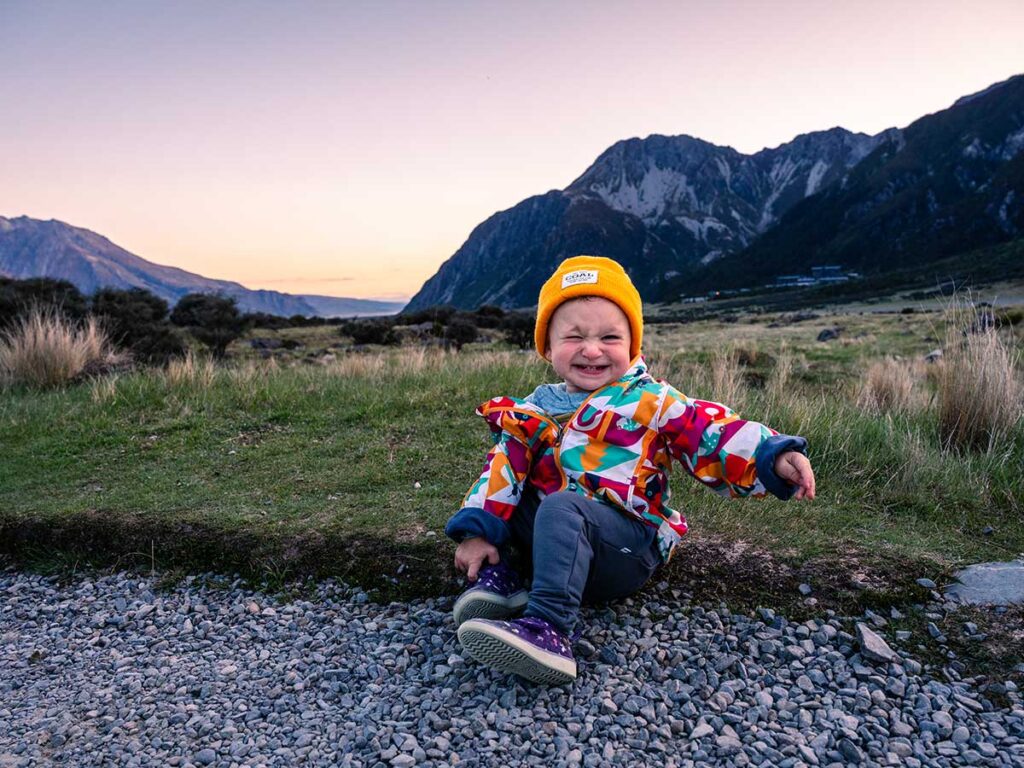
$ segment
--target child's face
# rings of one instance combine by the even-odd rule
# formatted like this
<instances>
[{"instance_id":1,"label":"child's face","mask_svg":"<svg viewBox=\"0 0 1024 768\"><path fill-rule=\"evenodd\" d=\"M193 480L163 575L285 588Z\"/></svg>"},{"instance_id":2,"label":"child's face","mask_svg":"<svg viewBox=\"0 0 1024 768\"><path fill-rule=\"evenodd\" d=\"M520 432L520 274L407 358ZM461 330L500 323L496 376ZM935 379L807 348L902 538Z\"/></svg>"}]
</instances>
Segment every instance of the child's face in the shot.
<instances>
[{"instance_id":1,"label":"child's face","mask_svg":"<svg viewBox=\"0 0 1024 768\"><path fill-rule=\"evenodd\" d=\"M545 356L551 363L557 375L564 380L570 392L593 391L621 378L629 367L631 336L628 318L615 303L600 297L587 297L568 301L559 306L552 316L548 331L548 347Z\"/></svg>"}]
</instances>

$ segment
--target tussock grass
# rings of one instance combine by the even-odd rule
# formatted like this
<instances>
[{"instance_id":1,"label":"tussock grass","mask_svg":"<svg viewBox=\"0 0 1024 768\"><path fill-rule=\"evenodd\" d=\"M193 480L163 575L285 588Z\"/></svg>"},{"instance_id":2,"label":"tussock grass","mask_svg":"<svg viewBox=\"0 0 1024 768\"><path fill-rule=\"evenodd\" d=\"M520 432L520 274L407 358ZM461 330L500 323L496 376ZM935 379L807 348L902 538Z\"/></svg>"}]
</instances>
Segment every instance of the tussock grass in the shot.
<instances>
[{"instance_id":1,"label":"tussock grass","mask_svg":"<svg viewBox=\"0 0 1024 768\"><path fill-rule=\"evenodd\" d=\"M791 396L793 383L792 379L795 362L793 355L787 345L783 343L768 380L767 387L767 394L770 402L779 403Z\"/></svg>"},{"instance_id":2,"label":"tussock grass","mask_svg":"<svg viewBox=\"0 0 1024 768\"><path fill-rule=\"evenodd\" d=\"M104 367L117 364L125 360L126 356L115 351L105 333L93 317L80 326L71 323L55 312L46 310L33 310L10 330L0 336L0 377L5 383L40 388L50 388L64 385L91 371L101 371Z\"/></svg>"},{"instance_id":3,"label":"tussock grass","mask_svg":"<svg viewBox=\"0 0 1024 768\"><path fill-rule=\"evenodd\" d=\"M212 359L197 355L190 349L184 358L173 358L163 371L164 379L171 388L191 387L204 388L209 388L216 375L217 367Z\"/></svg>"},{"instance_id":4,"label":"tussock grass","mask_svg":"<svg viewBox=\"0 0 1024 768\"><path fill-rule=\"evenodd\" d=\"M860 406L871 412L881 414L909 412L920 401L915 396L916 389L915 385L920 376L920 367L903 361L888 358L869 363L862 380L857 400Z\"/></svg>"},{"instance_id":5,"label":"tussock grass","mask_svg":"<svg viewBox=\"0 0 1024 768\"><path fill-rule=\"evenodd\" d=\"M744 383L738 355L735 350L730 349L715 354L712 359L710 389L710 395L716 402L720 402L735 410L742 410L746 402L746 388Z\"/></svg>"},{"instance_id":6,"label":"tussock grass","mask_svg":"<svg viewBox=\"0 0 1024 768\"><path fill-rule=\"evenodd\" d=\"M1016 367L1020 357L994 329L968 334L962 339L951 338L947 346L947 351L937 368L937 420L942 441L947 448L963 448L993 451L1017 425L1022 415L1022 386Z\"/></svg>"},{"instance_id":7,"label":"tussock grass","mask_svg":"<svg viewBox=\"0 0 1024 768\"><path fill-rule=\"evenodd\" d=\"M115 400L117 396L118 383L119 377L116 373L108 376L96 378L91 384L91 398L93 403L97 405L103 405L111 402Z\"/></svg>"}]
</instances>

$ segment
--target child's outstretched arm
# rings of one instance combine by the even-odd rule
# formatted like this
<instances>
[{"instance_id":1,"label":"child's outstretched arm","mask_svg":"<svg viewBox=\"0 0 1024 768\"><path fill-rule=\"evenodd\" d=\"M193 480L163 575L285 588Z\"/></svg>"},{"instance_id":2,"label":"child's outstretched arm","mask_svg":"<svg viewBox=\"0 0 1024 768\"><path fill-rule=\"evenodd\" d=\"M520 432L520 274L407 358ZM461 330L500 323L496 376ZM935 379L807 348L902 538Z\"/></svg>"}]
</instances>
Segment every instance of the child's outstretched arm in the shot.
<instances>
[{"instance_id":1,"label":"child's outstretched arm","mask_svg":"<svg viewBox=\"0 0 1024 768\"><path fill-rule=\"evenodd\" d=\"M796 489L790 481L790 477L809 477L810 487L800 484L800 498L804 498L809 490L813 492L813 475L808 464L795 470L790 459L782 462L789 477L778 474L776 468L778 460L789 454L803 454L806 450L806 439L796 436L782 435L760 423L743 419L723 404L689 398L670 386L658 416L659 431L671 456L680 462L687 471L712 491L727 496L763 496L767 491L784 500L793 496Z\"/></svg>"},{"instance_id":2,"label":"child's outstretched arm","mask_svg":"<svg viewBox=\"0 0 1024 768\"><path fill-rule=\"evenodd\" d=\"M787 451L776 458L774 468L776 475L793 486L797 486L797 492L791 497L795 500L813 500L815 496L815 477L809 459L801 453L794 451Z\"/></svg>"}]
</instances>

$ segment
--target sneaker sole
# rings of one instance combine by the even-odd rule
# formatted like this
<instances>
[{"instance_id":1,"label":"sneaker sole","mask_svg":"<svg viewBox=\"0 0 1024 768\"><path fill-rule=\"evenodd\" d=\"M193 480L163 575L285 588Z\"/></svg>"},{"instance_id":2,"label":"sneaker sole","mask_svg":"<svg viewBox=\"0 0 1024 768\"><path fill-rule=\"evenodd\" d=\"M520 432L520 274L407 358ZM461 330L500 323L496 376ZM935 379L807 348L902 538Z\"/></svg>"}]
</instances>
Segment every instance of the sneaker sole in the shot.
<instances>
[{"instance_id":1,"label":"sneaker sole","mask_svg":"<svg viewBox=\"0 0 1024 768\"><path fill-rule=\"evenodd\" d=\"M483 623L470 620L458 628L457 635L462 646L475 660L500 671L516 674L535 683L560 685L572 682L576 679L577 669L574 661L538 648L512 634Z\"/></svg>"},{"instance_id":2,"label":"sneaker sole","mask_svg":"<svg viewBox=\"0 0 1024 768\"><path fill-rule=\"evenodd\" d=\"M453 616L456 627L460 627L465 621L477 618L500 620L511 618L526 607L529 595L525 590L521 590L506 598L493 593L478 592L464 594L456 602L453 607Z\"/></svg>"}]
</instances>

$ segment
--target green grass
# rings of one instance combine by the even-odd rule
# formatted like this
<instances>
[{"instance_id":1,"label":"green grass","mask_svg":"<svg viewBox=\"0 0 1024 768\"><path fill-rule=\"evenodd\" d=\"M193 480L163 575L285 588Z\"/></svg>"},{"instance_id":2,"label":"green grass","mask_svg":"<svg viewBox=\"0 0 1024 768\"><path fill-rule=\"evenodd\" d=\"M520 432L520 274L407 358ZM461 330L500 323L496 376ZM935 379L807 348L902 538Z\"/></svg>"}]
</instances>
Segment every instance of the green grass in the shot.
<instances>
[{"instance_id":1,"label":"green grass","mask_svg":"<svg viewBox=\"0 0 1024 768\"><path fill-rule=\"evenodd\" d=\"M549 376L545 365L534 356L478 345L459 355L400 350L365 354L338 352L337 363L326 365L249 360L242 344L233 348L235 359L204 381L201 371L176 376L152 369L43 392L16 387L0 391L0 553L30 567L61 573L93 565L185 572L220 571L284 586L291 577L334 575L392 598L457 590L443 527L475 477L491 441L485 424L472 413L476 405L497 394L525 394ZM938 315L848 315L792 323L777 315L731 323L718 321L652 326L646 342L651 369L690 395L718 400L709 369L726 351L743 361L735 367L742 415L809 439L819 494L814 503L718 499L676 469L672 503L689 517L691 533L663 577L699 598L806 611L795 585L809 580L822 606L841 610L915 602L923 598L913 580L924 575L941 581L963 563L1010 558L1024 551L1024 432L1019 425L992 453L943 451L930 406L897 416L870 415L856 405L859 374L870 360L893 353L915 360L933 348L942 332ZM814 340L822 326L844 325L841 339L823 344ZM777 387L780 365L791 361L788 385ZM316 346L316 329L301 329L308 350ZM860 592L849 587L853 575L873 585Z\"/></svg>"}]
</instances>

